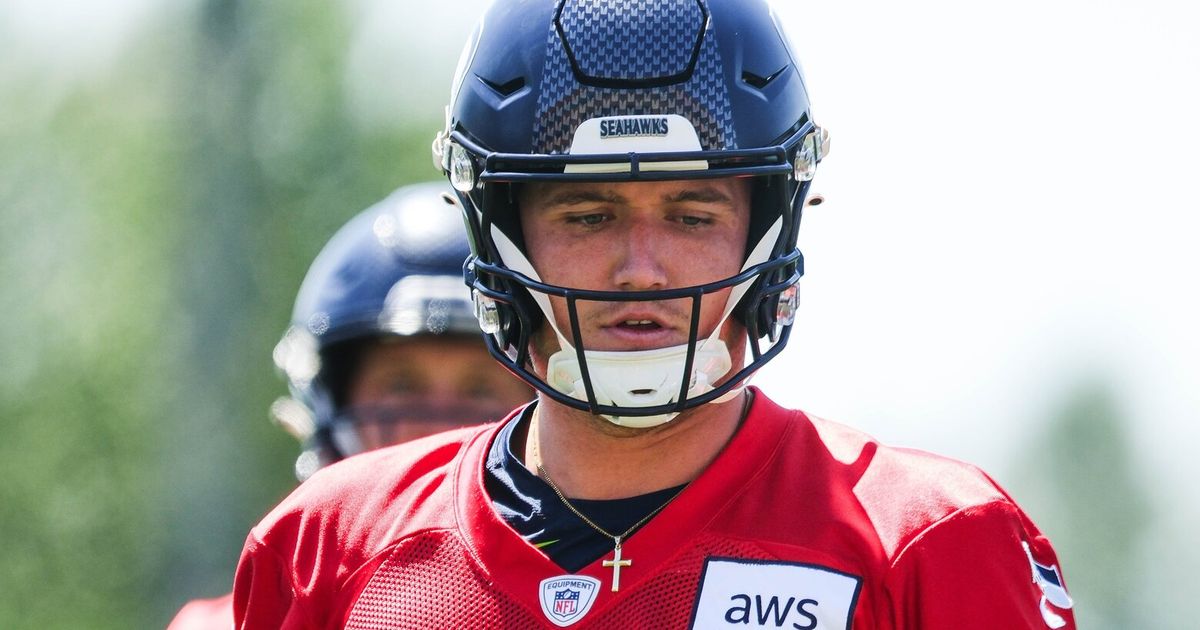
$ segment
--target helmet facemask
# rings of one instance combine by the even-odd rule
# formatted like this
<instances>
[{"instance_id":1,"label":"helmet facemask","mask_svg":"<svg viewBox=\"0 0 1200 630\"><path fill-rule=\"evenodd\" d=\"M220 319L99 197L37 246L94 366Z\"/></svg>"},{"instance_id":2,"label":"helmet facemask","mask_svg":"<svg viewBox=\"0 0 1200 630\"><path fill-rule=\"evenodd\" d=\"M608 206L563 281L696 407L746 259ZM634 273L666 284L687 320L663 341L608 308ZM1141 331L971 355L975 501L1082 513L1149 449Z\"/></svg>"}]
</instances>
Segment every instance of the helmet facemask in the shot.
<instances>
[{"instance_id":1,"label":"helmet facemask","mask_svg":"<svg viewBox=\"0 0 1200 630\"><path fill-rule=\"evenodd\" d=\"M788 186L786 177L761 178L753 189L748 249L738 274L698 286L646 291L597 291L546 284L533 267L522 245L523 236L510 232L520 223L512 220L518 210L511 194L504 194L508 204L496 222L476 208L474 226L491 256L475 254L466 265L476 304L476 310L494 356L535 387L561 403L599 415L620 426L647 427L667 422L681 411L709 402L728 400L739 391L751 373L780 351L789 335L803 259L794 246L802 187ZM589 302L628 303L643 301L667 302L686 310L690 321L686 343L670 347L632 351L592 350L580 323L580 306ZM558 343L542 375L534 372L529 348L536 330L548 325ZM719 333L731 316L745 331L751 361L744 368L740 357L731 357ZM719 319L705 330L701 330L701 301L719 298L722 291L727 293ZM567 316L564 321L554 315L551 298L564 300Z\"/></svg>"}]
</instances>

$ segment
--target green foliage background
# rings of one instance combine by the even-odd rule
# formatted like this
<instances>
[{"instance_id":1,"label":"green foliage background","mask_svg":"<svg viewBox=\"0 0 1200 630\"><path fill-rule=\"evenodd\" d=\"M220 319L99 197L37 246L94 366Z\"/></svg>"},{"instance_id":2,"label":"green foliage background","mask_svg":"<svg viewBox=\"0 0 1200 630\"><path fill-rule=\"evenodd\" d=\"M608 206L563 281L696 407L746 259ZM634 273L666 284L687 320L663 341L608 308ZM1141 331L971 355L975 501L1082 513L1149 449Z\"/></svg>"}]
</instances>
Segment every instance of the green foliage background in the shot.
<instances>
[{"instance_id":1,"label":"green foliage background","mask_svg":"<svg viewBox=\"0 0 1200 630\"><path fill-rule=\"evenodd\" d=\"M161 628L185 599L227 592L245 531L291 487L295 445L266 420L270 401L284 391L270 364L270 350L286 325L297 287L312 257L342 222L404 183L435 177L427 147L439 120L414 118L402 128L362 130L346 113L341 85L346 39L343 11L327 2L248 3L214 0L175 14L141 35L104 76L53 95L27 87L37 81L15 76L0 84L0 256L1 352L0 518L0 628Z\"/></svg>"}]
</instances>

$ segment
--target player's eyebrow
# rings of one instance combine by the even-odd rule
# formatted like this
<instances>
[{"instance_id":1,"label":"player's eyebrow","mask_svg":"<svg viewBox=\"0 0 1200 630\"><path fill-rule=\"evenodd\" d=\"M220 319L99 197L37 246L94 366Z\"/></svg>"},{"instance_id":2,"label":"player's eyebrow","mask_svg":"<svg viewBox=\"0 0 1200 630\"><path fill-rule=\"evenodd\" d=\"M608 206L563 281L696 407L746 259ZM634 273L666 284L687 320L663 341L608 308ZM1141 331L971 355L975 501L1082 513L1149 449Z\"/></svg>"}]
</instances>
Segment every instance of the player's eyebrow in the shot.
<instances>
[{"instance_id":1,"label":"player's eyebrow","mask_svg":"<svg viewBox=\"0 0 1200 630\"><path fill-rule=\"evenodd\" d=\"M564 189L554 193L547 199L539 205L548 208L559 206L571 206L589 203L601 203L620 204L627 201L624 197L613 191L597 190L578 190Z\"/></svg>"},{"instance_id":2,"label":"player's eyebrow","mask_svg":"<svg viewBox=\"0 0 1200 630\"><path fill-rule=\"evenodd\" d=\"M620 205L630 203L626 197L611 189L574 189L567 187L550 193L550 196L538 205L548 208L596 203ZM683 203L688 202L731 206L735 203L730 196L715 186L704 186L697 188L688 188L666 194L661 198L668 203Z\"/></svg>"},{"instance_id":3,"label":"player's eyebrow","mask_svg":"<svg viewBox=\"0 0 1200 630\"><path fill-rule=\"evenodd\" d=\"M665 201L673 203L691 202L700 203L732 205L734 199L715 187L707 186L702 188L689 188L664 196Z\"/></svg>"}]
</instances>

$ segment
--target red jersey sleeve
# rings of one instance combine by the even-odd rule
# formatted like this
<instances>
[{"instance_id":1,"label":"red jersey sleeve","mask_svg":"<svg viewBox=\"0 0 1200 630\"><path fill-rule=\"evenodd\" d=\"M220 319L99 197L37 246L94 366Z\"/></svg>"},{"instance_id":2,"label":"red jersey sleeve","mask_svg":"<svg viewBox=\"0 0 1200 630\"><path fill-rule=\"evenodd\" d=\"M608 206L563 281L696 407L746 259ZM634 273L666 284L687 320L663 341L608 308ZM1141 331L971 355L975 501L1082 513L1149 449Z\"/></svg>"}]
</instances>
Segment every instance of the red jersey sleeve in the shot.
<instances>
[{"instance_id":1,"label":"red jersey sleeve","mask_svg":"<svg viewBox=\"0 0 1200 630\"><path fill-rule=\"evenodd\" d=\"M1076 628L1068 595L1054 550L1025 514L1012 502L1001 500L958 510L932 524L912 538L893 560L885 585L893 628L897 630L934 630L967 628L1004 630L1035 629L1072 630Z\"/></svg>"},{"instance_id":2,"label":"red jersey sleeve","mask_svg":"<svg viewBox=\"0 0 1200 630\"><path fill-rule=\"evenodd\" d=\"M320 470L266 515L247 537L235 576L233 610L236 629L307 630L343 628L354 598L375 568L389 557L391 546L411 532L411 528L441 529L454 526L453 513L444 495L450 492L444 480L465 442L495 430L495 424L465 428L354 456ZM443 496L443 501L426 501L430 495Z\"/></svg>"},{"instance_id":3,"label":"red jersey sleeve","mask_svg":"<svg viewBox=\"0 0 1200 630\"><path fill-rule=\"evenodd\" d=\"M265 628L304 628L304 615L290 578L291 573L287 565L274 551L251 534L246 543L236 571L233 596L233 628L247 630Z\"/></svg>"}]
</instances>

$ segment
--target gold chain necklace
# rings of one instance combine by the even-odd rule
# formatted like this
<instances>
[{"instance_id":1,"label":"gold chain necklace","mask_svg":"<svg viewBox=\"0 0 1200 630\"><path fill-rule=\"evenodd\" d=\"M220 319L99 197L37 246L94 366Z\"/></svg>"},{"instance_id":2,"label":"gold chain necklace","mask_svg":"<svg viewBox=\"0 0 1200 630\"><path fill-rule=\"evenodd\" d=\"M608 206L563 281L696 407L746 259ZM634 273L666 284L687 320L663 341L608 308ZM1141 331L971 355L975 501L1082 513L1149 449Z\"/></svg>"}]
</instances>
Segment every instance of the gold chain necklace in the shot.
<instances>
[{"instance_id":1,"label":"gold chain necklace","mask_svg":"<svg viewBox=\"0 0 1200 630\"><path fill-rule=\"evenodd\" d=\"M632 566L632 559L622 557L622 540L626 538L633 532L661 511L681 494L686 485L660 505L619 535L614 535L595 523L572 504L548 475L543 466L539 462L537 469L540 475L552 489L563 505L590 527L601 534L614 540L614 555L612 559L603 561L602 566L613 569L612 591L616 593L619 589L620 568Z\"/></svg>"}]
</instances>

